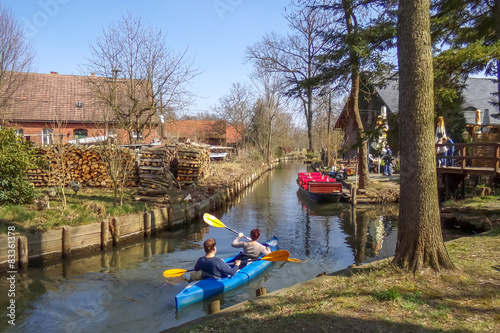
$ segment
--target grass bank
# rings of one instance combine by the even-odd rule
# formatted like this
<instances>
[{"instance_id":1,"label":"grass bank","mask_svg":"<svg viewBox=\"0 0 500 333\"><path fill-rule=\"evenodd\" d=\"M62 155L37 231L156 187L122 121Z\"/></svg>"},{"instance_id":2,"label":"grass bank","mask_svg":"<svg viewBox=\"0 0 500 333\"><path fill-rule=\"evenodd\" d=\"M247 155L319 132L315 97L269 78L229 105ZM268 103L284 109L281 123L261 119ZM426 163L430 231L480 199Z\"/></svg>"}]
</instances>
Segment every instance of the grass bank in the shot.
<instances>
[{"instance_id":1,"label":"grass bank","mask_svg":"<svg viewBox=\"0 0 500 333\"><path fill-rule=\"evenodd\" d=\"M64 226L73 226L89 224L99 221L106 216L118 216L150 210L162 205L135 201L133 197L138 188L131 188L125 189L123 206L114 206L114 194L111 189L84 187L75 195L70 188L66 189L67 208L62 211L62 201L60 192L56 197L50 199L50 209L38 210L36 204L22 205L0 205L0 234L7 234L7 226L15 226L17 232L21 233L47 230ZM262 167L262 162L248 161L240 161L236 162L211 163L211 173L196 186L191 186L181 189L175 187L170 190L167 195L170 199L171 204L182 203L187 195L191 195L191 203L200 201L213 194L216 189L220 189L254 173ZM40 188L41 195L46 192L47 188Z\"/></svg>"},{"instance_id":2,"label":"grass bank","mask_svg":"<svg viewBox=\"0 0 500 333\"><path fill-rule=\"evenodd\" d=\"M196 326L180 329L181 332L278 332L285 331L306 332L496 332L500 331L500 230L496 228L489 232L476 236L461 238L447 243L447 248L456 267L455 271L444 271L437 273L429 271L415 275L398 269L387 262L372 266L367 265L353 271L351 276L323 276L300 285L282 290L244 304L231 311L220 313Z\"/></svg>"},{"instance_id":3,"label":"grass bank","mask_svg":"<svg viewBox=\"0 0 500 333\"><path fill-rule=\"evenodd\" d=\"M66 209L62 211L62 201L60 195L50 200L50 209L38 210L36 204L26 205L6 205L0 206L0 234L6 233L7 226L15 225L16 231L20 233L41 230L45 230L65 226L73 226L93 223L101 220L105 216L118 216L147 210L147 204L140 202L135 202L128 200L121 206L117 206L113 205L114 197L113 191L109 189L88 188L84 188L75 195L72 191L67 191L66 195L67 203ZM127 190L126 198L130 198L132 190Z\"/></svg>"}]
</instances>

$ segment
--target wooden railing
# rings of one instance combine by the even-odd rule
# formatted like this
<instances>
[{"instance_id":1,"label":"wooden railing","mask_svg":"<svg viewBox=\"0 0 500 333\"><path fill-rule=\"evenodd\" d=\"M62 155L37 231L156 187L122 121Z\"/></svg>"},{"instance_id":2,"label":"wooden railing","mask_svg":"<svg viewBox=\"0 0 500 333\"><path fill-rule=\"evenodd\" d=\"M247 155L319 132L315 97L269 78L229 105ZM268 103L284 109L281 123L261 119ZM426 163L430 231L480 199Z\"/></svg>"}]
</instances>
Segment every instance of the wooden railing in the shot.
<instances>
[{"instance_id":1,"label":"wooden railing","mask_svg":"<svg viewBox=\"0 0 500 333\"><path fill-rule=\"evenodd\" d=\"M454 146L454 155L450 156L444 156L441 158L446 159L447 163L446 167L438 167L438 172L467 174L490 175L500 176L500 143L471 143L467 144L461 143L456 143L454 144L436 144L436 149L440 146L445 146L449 149ZM447 162L451 160L451 163Z\"/></svg>"}]
</instances>

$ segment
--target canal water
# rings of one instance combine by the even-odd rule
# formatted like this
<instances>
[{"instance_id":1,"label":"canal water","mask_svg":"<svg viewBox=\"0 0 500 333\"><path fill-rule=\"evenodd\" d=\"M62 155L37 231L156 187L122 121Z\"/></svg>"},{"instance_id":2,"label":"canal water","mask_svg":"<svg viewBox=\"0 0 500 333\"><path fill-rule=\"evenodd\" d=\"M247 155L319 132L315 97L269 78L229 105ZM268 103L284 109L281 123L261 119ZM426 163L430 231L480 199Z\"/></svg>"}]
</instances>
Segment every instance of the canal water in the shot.
<instances>
[{"instance_id":1,"label":"canal water","mask_svg":"<svg viewBox=\"0 0 500 333\"><path fill-rule=\"evenodd\" d=\"M7 307L11 298L7 297L9 284L5 276L0 281L1 331L12 332L139 332L157 332L206 315L209 304L217 299L221 301L221 307L225 308L254 297L257 288L264 287L270 292L314 278L323 271L329 273L356 264L366 263L393 255L396 243L398 206L371 206L353 209L345 204L316 204L299 195L295 180L298 172L307 170L305 164L288 162L264 175L247 189L229 209L211 212L227 226L248 235L253 227L261 230L261 242L277 234L280 240L279 247L290 251L291 257L301 259L301 263L284 262L272 264L270 268L249 283L226 293L176 311L174 297L188 282L182 278L167 279L162 276L164 270L174 268L191 269L198 257L204 254L202 244L205 239L212 237L217 240L218 257L228 257L236 252L230 245L236 235L225 228L210 227L201 221L177 232L164 232L149 240L79 259L65 260L56 265L31 268L16 275L15 294L15 326L8 324Z\"/></svg>"}]
</instances>

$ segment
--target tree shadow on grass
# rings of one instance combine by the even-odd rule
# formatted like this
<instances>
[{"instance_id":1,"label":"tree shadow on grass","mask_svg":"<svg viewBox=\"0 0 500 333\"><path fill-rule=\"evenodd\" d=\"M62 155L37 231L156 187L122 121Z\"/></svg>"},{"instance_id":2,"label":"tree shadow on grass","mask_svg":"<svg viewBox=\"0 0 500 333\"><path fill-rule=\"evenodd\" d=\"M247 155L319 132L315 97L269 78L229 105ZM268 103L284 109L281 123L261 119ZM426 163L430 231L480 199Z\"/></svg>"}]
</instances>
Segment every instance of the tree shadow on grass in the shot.
<instances>
[{"instance_id":1,"label":"tree shadow on grass","mask_svg":"<svg viewBox=\"0 0 500 333\"><path fill-rule=\"evenodd\" d=\"M450 329L448 330L427 328L419 325L407 323L400 323L384 320L363 319L345 316L339 316L333 313L325 315L319 314L298 313L287 315L278 315L271 318L241 321L232 319L240 317L245 317L247 311L245 309L227 313L219 313L208 317L213 320L206 321L204 318L162 331L162 333L189 332L195 331L198 332L249 332L253 333L266 331L281 332L353 332L365 333L370 332L432 333L437 332L462 333L473 332L469 330L459 329ZM263 312L272 310L269 308L259 306L259 310Z\"/></svg>"}]
</instances>

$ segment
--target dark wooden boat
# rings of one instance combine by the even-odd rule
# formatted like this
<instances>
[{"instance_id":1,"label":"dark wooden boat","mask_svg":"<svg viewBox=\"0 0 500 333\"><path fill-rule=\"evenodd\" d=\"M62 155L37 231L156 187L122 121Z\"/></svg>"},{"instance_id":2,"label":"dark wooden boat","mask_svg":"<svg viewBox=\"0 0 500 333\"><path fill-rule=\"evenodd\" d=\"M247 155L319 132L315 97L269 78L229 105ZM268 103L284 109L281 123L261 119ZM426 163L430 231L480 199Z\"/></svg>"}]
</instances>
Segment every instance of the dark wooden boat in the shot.
<instances>
[{"instance_id":1,"label":"dark wooden boat","mask_svg":"<svg viewBox=\"0 0 500 333\"><path fill-rule=\"evenodd\" d=\"M300 172L298 175L297 182L300 192L310 199L317 202L337 202L343 197L342 184L318 172Z\"/></svg>"}]
</instances>

